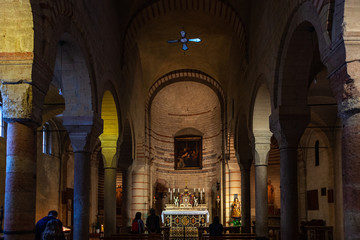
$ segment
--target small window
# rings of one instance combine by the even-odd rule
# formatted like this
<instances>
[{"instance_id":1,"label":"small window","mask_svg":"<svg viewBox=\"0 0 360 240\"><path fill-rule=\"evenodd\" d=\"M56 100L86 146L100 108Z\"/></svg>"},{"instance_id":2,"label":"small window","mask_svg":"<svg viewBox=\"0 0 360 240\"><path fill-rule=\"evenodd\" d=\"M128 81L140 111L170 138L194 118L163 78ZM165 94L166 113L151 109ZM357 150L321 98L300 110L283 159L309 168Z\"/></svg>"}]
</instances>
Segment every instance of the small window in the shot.
<instances>
[{"instance_id":1,"label":"small window","mask_svg":"<svg viewBox=\"0 0 360 240\"><path fill-rule=\"evenodd\" d=\"M51 140L50 127L48 123L45 123L43 127L43 131L42 152L46 154L51 154Z\"/></svg>"},{"instance_id":2,"label":"small window","mask_svg":"<svg viewBox=\"0 0 360 240\"><path fill-rule=\"evenodd\" d=\"M320 162L319 157L319 143L318 139L315 143L315 166L319 166L319 160Z\"/></svg>"},{"instance_id":3,"label":"small window","mask_svg":"<svg viewBox=\"0 0 360 240\"><path fill-rule=\"evenodd\" d=\"M2 107L0 104L0 137L5 137L5 123L3 118L3 114Z\"/></svg>"}]
</instances>

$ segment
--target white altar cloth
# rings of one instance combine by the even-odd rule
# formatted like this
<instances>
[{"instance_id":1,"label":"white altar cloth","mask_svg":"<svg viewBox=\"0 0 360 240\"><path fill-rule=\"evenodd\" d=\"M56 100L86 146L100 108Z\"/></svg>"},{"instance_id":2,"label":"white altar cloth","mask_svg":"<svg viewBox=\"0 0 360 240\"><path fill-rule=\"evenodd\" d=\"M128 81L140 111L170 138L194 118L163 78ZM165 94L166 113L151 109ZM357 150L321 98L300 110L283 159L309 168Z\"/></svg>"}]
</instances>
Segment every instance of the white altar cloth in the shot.
<instances>
[{"instance_id":1,"label":"white altar cloth","mask_svg":"<svg viewBox=\"0 0 360 240\"><path fill-rule=\"evenodd\" d=\"M161 215L162 221L164 224L164 215L206 215L206 220L208 224L209 222L209 212L207 210L197 211L192 211L176 210L166 210L168 211L163 211Z\"/></svg>"}]
</instances>

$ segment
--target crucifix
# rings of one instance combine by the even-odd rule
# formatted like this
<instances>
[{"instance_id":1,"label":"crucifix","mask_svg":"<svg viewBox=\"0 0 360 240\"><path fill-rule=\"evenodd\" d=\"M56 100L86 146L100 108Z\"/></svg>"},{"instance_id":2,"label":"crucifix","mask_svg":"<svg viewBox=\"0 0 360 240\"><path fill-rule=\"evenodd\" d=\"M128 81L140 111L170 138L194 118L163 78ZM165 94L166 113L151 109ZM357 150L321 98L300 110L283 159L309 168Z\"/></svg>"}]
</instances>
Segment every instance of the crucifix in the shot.
<instances>
[{"instance_id":1,"label":"crucifix","mask_svg":"<svg viewBox=\"0 0 360 240\"><path fill-rule=\"evenodd\" d=\"M185 52L188 49L187 44L189 42L200 42L201 40L200 38L196 38L188 39L186 37L186 33L185 31L181 31L180 33L181 35L181 39L175 40L169 40L166 42L171 43L175 43L179 42L182 43L182 48Z\"/></svg>"}]
</instances>

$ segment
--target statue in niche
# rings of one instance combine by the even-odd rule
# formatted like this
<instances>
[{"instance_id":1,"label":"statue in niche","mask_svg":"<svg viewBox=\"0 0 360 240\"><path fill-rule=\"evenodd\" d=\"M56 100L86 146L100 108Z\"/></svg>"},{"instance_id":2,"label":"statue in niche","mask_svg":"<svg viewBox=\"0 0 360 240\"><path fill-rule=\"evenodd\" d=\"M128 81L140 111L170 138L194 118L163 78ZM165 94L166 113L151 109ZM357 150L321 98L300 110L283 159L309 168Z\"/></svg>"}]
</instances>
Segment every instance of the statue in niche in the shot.
<instances>
[{"instance_id":1,"label":"statue in niche","mask_svg":"<svg viewBox=\"0 0 360 240\"><path fill-rule=\"evenodd\" d=\"M274 188L272 184L271 185L271 180L268 180L268 187L267 185L268 191L268 204L269 204L273 205L274 203Z\"/></svg>"},{"instance_id":2,"label":"statue in niche","mask_svg":"<svg viewBox=\"0 0 360 240\"><path fill-rule=\"evenodd\" d=\"M231 217L235 218L239 218L241 217L240 202L237 196L234 199L233 204L232 202L232 206Z\"/></svg>"}]
</instances>

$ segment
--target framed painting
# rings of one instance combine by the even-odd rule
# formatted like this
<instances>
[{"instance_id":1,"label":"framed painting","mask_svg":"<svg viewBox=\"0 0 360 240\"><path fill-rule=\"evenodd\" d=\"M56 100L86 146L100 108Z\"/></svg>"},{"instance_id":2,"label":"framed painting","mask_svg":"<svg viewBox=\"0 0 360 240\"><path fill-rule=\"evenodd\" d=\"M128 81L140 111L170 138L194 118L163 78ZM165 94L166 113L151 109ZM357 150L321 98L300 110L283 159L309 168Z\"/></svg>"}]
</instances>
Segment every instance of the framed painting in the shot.
<instances>
[{"instance_id":1,"label":"framed painting","mask_svg":"<svg viewBox=\"0 0 360 240\"><path fill-rule=\"evenodd\" d=\"M202 169L202 137L200 136L178 136L180 137L175 137L174 142L174 147L175 151L174 155L175 159L175 170L179 170Z\"/></svg>"}]
</instances>

